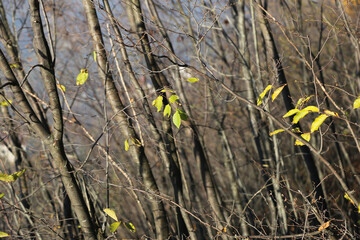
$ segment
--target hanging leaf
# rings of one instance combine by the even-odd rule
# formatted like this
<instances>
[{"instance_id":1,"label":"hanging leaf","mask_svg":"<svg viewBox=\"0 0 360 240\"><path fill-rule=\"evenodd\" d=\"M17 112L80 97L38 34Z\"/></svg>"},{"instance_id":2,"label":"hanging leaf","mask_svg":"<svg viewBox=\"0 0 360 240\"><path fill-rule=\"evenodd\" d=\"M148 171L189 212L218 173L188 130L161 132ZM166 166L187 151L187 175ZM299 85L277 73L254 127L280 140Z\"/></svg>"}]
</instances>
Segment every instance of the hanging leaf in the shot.
<instances>
[{"instance_id":1,"label":"hanging leaf","mask_svg":"<svg viewBox=\"0 0 360 240\"><path fill-rule=\"evenodd\" d=\"M0 238L7 237L11 236L10 235L4 232L0 232Z\"/></svg>"},{"instance_id":2,"label":"hanging leaf","mask_svg":"<svg viewBox=\"0 0 360 240\"><path fill-rule=\"evenodd\" d=\"M10 67L13 68L19 68L21 66L17 64L10 64Z\"/></svg>"},{"instance_id":3,"label":"hanging leaf","mask_svg":"<svg viewBox=\"0 0 360 240\"><path fill-rule=\"evenodd\" d=\"M163 115L166 116L167 114L167 117L170 117L171 113L171 108L169 104L167 104L164 109Z\"/></svg>"},{"instance_id":4,"label":"hanging leaf","mask_svg":"<svg viewBox=\"0 0 360 240\"><path fill-rule=\"evenodd\" d=\"M319 233L320 232L324 230L329 227L331 220L330 220L326 222L321 225L318 229Z\"/></svg>"},{"instance_id":5,"label":"hanging leaf","mask_svg":"<svg viewBox=\"0 0 360 240\"><path fill-rule=\"evenodd\" d=\"M311 126L311 133L312 133L318 130L321 125L329 116L325 114L321 114L321 115L317 117L314 121Z\"/></svg>"},{"instance_id":6,"label":"hanging leaf","mask_svg":"<svg viewBox=\"0 0 360 240\"><path fill-rule=\"evenodd\" d=\"M5 194L4 193L0 193L0 200Z\"/></svg>"},{"instance_id":7,"label":"hanging leaf","mask_svg":"<svg viewBox=\"0 0 360 240\"><path fill-rule=\"evenodd\" d=\"M299 127L295 127L297 128L294 128L290 131L297 133L301 133L301 131Z\"/></svg>"},{"instance_id":8,"label":"hanging leaf","mask_svg":"<svg viewBox=\"0 0 360 240\"><path fill-rule=\"evenodd\" d=\"M338 113L332 111L326 110L324 110L324 112L325 114L334 116L339 117Z\"/></svg>"},{"instance_id":9,"label":"hanging leaf","mask_svg":"<svg viewBox=\"0 0 360 240\"><path fill-rule=\"evenodd\" d=\"M307 106L307 107L301 110L302 111L317 112L319 112L319 109L317 107L313 106Z\"/></svg>"},{"instance_id":10,"label":"hanging leaf","mask_svg":"<svg viewBox=\"0 0 360 240\"><path fill-rule=\"evenodd\" d=\"M303 133L305 134L301 134L301 137L305 140L309 142L311 137L310 133ZM303 146L304 144L300 141L298 139L295 141L295 145Z\"/></svg>"},{"instance_id":11,"label":"hanging leaf","mask_svg":"<svg viewBox=\"0 0 360 240\"><path fill-rule=\"evenodd\" d=\"M96 55L96 52L94 51L93 50L92 55L94 60L96 63L96 57L97 59Z\"/></svg>"},{"instance_id":12,"label":"hanging leaf","mask_svg":"<svg viewBox=\"0 0 360 240\"><path fill-rule=\"evenodd\" d=\"M110 232L115 232L117 230L121 223L121 221L117 222L119 221L112 223L109 228Z\"/></svg>"},{"instance_id":13,"label":"hanging leaf","mask_svg":"<svg viewBox=\"0 0 360 240\"><path fill-rule=\"evenodd\" d=\"M157 112L161 111L161 110L163 103L163 98L162 96L158 96L152 103L152 105L156 107L157 108Z\"/></svg>"},{"instance_id":14,"label":"hanging leaf","mask_svg":"<svg viewBox=\"0 0 360 240\"><path fill-rule=\"evenodd\" d=\"M268 91L271 89L272 85L268 85L262 93L260 94L258 99L257 100L257 105L260 105L261 104L263 99Z\"/></svg>"},{"instance_id":15,"label":"hanging leaf","mask_svg":"<svg viewBox=\"0 0 360 240\"><path fill-rule=\"evenodd\" d=\"M118 219L116 215L115 211L114 211L111 209L107 208L102 210L109 216L116 221L118 221Z\"/></svg>"},{"instance_id":16,"label":"hanging leaf","mask_svg":"<svg viewBox=\"0 0 360 240\"><path fill-rule=\"evenodd\" d=\"M179 109L176 110L179 112L181 120L186 121L188 120L188 116L187 116L186 112L183 111Z\"/></svg>"},{"instance_id":17,"label":"hanging leaf","mask_svg":"<svg viewBox=\"0 0 360 240\"><path fill-rule=\"evenodd\" d=\"M277 130L276 130L270 133L269 135L271 136L281 132L282 132L286 131L283 129L279 129Z\"/></svg>"},{"instance_id":18,"label":"hanging leaf","mask_svg":"<svg viewBox=\"0 0 360 240\"><path fill-rule=\"evenodd\" d=\"M276 99L283 89L287 84L284 85L276 89L272 95L272 102Z\"/></svg>"},{"instance_id":19,"label":"hanging leaf","mask_svg":"<svg viewBox=\"0 0 360 240\"><path fill-rule=\"evenodd\" d=\"M26 169L24 169L18 172L16 172L10 175L4 173L0 173L0 181L10 182L14 182L15 181L20 177L22 176Z\"/></svg>"},{"instance_id":20,"label":"hanging leaf","mask_svg":"<svg viewBox=\"0 0 360 240\"><path fill-rule=\"evenodd\" d=\"M345 193L344 198L350 201L352 205L356 206L355 205L355 204L353 200L351 199L347 193Z\"/></svg>"},{"instance_id":21,"label":"hanging leaf","mask_svg":"<svg viewBox=\"0 0 360 240\"><path fill-rule=\"evenodd\" d=\"M125 140L124 144L125 146L125 151L128 151L129 149L129 145L128 140Z\"/></svg>"},{"instance_id":22,"label":"hanging leaf","mask_svg":"<svg viewBox=\"0 0 360 240\"><path fill-rule=\"evenodd\" d=\"M174 93L176 92L170 89L164 89L159 92L167 92Z\"/></svg>"},{"instance_id":23,"label":"hanging leaf","mask_svg":"<svg viewBox=\"0 0 360 240\"><path fill-rule=\"evenodd\" d=\"M292 123L295 124L299 122L299 120L306 116L310 111L302 110L298 112L294 117Z\"/></svg>"},{"instance_id":24,"label":"hanging leaf","mask_svg":"<svg viewBox=\"0 0 360 240\"><path fill-rule=\"evenodd\" d=\"M187 81L191 83L194 83L199 81L199 79L197 78L188 78Z\"/></svg>"},{"instance_id":25,"label":"hanging leaf","mask_svg":"<svg viewBox=\"0 0 360 240\"><path fill-rule=\"evenodd\" d=\"M64 93L66 90L66 89L64 85L58 84L57 83L57 87L63 91Z\"/></svg>"},{"instance_id":26,"label":"hanging leaf","mask_svg":"<svg viewBox=\"0 0 360 240\"><path fill-rule=\"evenodd\" d=\"M177 95L172 95L169 99L169 103L171 104L177 101L179 98Z\"/></svg>"},{"instance_id":27,"label":"hanging leaf","mask_svg":"<svg viewBox=\"0 0 360 240\"><path fill-rule=\"evenodd\" d=\"M181 124L181 117L179 111L177 110L173 116L173 122L177 128L179 128Z\"/></svg>"},{"instance_id":28,"label":"hanging leaf","mask_svg":"<svg viewBox=\"0 0 360 240\"><path fill-rule=\"evenodd\" d=\"M299 99L295 108L297 109L297 108L302 106L310 100L310 98L314 95L310 95L312 96L301 98Z\"/></svg>"},{"instance_id":29,"label":"hanging leaf","mask_svg":"<svg viewBox=\"0 0 360 240\"><path fill-rule=\"evenodd\" d=\"M3 106L9 106L9 103L12 104L12 101L8 99L7 100L0 102L0 105Z\"/></svg>"},{"instance_id":30,"label":"hanging leaf","mask_svg":"<svg viewBox=\"0 0 360 240\"><path fill-rule=\"evenodd\" d=\"M292 109L286 113L283 117L284 118L291 116L300 111L299 109Z\"/></svg>"},{"instance_id":31,"label":"hanging leaf","mask_svg":"<svg viewBox=\"0 0 360 240\"><path fill-rule=\"evenodd\" d=\"M76 85L83 85L86 81L88 77L88 70L86 69L81 69L81 71L78 75L76 81Z\"/></svg>"},{"instance_id":32,"label":"hanging leaf","mask_svg":"<svg viewBox=\"0 0 360 240\"><path fill-rule=\"evenodd\" d=\"M124 222L125 227L129 230L134 233L136 231L134 225L131 223L126 223Z\"/></svg>"},{"instance_id":33,"label":"hanging leaf","mask_svg":"<svg viewBox=\"0 0 360 240\"><path fill-rule=\"evenodd\" d=\"M356 99L353 104L353 109L359 108L360 106L360 97Z\"/></svg>"}]
</instances>

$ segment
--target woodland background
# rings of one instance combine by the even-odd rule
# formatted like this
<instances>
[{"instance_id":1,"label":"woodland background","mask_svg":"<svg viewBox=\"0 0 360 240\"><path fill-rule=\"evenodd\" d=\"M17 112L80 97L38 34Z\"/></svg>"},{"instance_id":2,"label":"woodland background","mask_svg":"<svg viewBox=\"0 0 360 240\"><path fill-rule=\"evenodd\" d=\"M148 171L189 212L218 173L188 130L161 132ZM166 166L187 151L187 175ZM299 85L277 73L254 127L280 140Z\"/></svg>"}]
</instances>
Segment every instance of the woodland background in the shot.
<instances>
[{"instance_id":1,"label":"woodland background","mask_svg":"<svg viewBox=\"0 0 360 240\"><path fill-rule=\"evenodd\" d=\"M11 239L348 239L360 238L359 188L360 148L359 142L360 68L359 28L360 6L357 0L281 0L277 1L233 0L101 0L66 1L44 0L1 0L0 5L0 94L1 99L0 132L0 237ZM283 118L286 113L295 108L306 115L296 123L292 123L294 115ZM325 121L317 128L311 127L320 115ZM273 102L271 98L279 87L283 90ZM277 128L285 131L271 135ZM302 110L310 106L313 111Z\"/></svg>"}]
</instances>

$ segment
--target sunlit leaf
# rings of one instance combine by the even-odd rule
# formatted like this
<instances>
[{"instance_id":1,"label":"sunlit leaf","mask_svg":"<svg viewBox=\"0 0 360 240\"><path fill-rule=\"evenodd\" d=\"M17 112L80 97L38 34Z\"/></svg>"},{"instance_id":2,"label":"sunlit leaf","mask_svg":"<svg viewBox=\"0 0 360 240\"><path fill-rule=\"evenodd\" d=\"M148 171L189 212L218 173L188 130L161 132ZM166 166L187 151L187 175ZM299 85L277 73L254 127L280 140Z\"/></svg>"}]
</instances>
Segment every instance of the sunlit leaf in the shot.
<instances>
[{"instance_id":1,"label":"sunlit leaf","mask_svg":"<svg viewBox=\"0 0 360 240\"><path fill-rule=\"evenodd\" d=\"M307 107L301 110L302 111L319 112L319 109L317 107L313 106L307 106Z\"/></svg>"},{"instance_id":2,"label":"sunlit leaf","mask_svg":"<svg viewBox=\"0 0 360 240\"><path fill-rule=\"evenodd\" d=\"M0 238L7 237L11 236L10 235L4 232L0 232Z\"/></svg>"},{"instance_id":3,"label":"sunlit leaf","mask_svg":"<svg viewBox=\"0 0 360 240\"><path fill-rule=\"evenodd\" d=\"M129 145L128 140L125 140L124 144L125 146L125 151L128 151L129 149Z\"/></svg>"},{"instance_id":4,"label":"sunlit leaf","mask_svg":"<svg viewBox=\"0 0 360 240\"><path fill-rule=\"evenodd\" d=\"M324 112L325 114L334 116L339 117L338 113L328 110L324 110Z\"/></svg>"},{"instance_id":5,"label":"sunlit leaf","mask_svg":"<svg viewBox=\"0 0 360 240\"><path fill-rule=\"evenodd\" d=\"M194 83L199 81L199 79L197 78L188 78L187 81L191 83Z\"/></svg>"},{"instance_id":6,"label":"sunlit leaf","mask_svg":"<svg viewBox=\"0 0 360 240\"><path fill-rule=\"evenodd\" d=\"M109 216L116 221L118 221L118 219L114 210L107 208L102 210Z\"/></svg>"},{"instance_id":7,"label":"sunlit leaf","mask_svg":"<svg viewBox=\"0 0 360 240\"><path fill-rule=\"evenodd\" d=\"M351 202L351 204L355 206L355 204L353 200L351 199L347 193L345 193L344 198Z\"/></svg>"},{"instance_id":8,"label":"sunlit leaf","mask_svg":"<svg viewBox=\"0 0 360 240\"><path fill-rule=\"evenodd\" d=\"M176 92L170 89L164 89L159 92L167 92L174 93Z\"/></svg>"},{"instance_id":9,"label":"sunlit leaf","mask_svg":"<svg viewBox=\"0 0 360 240\"><path fill-rule=\"evenodd\" d=\"M7 100L0 102L0 106L9 106L9 102L11 105L12 101L8 99Z\"/></svg>"},{"instance_id":10,"label":"sunlit leaf","mask_svg":"<svg viewBox=\"0 0 360 240\"><path fill-rule=\"evenodd\" d=\"M171 106L168 104L167 104L164 109L163 115L166 116L167 114L167 117L170 117L171 113Z\"/></svg>"},{"instance_id":11,"label":"sunlit leaf","mask_svg":"<svg viewBox=\"0 0 360 240\"><path fill-rule=\"evenodd\" d=\"M66 90L66 89L64 85L58 84L57 83L57 87L60 88L64 93Z\"/></svg>"},{"instance_id":12,"label":"sunlit leaf","mask_svg":"<svg viewBox=\"0 0 360 240\"><path fill-rule=\"evenodd\" d=\"M96 62L97 57L96 56L96 52L94 51L93 50L92 55L95 62Z\"/></svg>"},{"instance_id":13,"label":"sunlit leaf","mask_svg":"<svg viewBox=\"0 0 360 240\"><path fill-rule=\"evenodd\" d=\"M4 193L0 193L0 200L5 194Z\"/></svg>"},{"instance_id":14,"label":"sunlit leaf","mask_svg":"<svg viewBox=\"0 0 360 240\"><path fill-rule=\"evenodd\" d=\"M272 85L268 85L265 89L259 96L257 100L257 105L260 105L261 104L263 99L268 91L272 88Z\"/></svg>"},{"instance_id":15,"label":"sunlit leaf","mask_svg":"<svg viewBox=\"0 0 360 240\"><path fill-rule=\"evenodd\" d=\"M121 223L121 221L117 222L119 221L112 223L109 228L110 232L115 232L117 230Z\"/></svg>"},{"instance_id":16,"label":"sunlit leaf","mask_svg":"<svg viewBox=\"0 0 360 240\"><path fill-rule=\"evenodd\" d=\"M311 137L310 133L303 133L305 134L301 134L301 137L305 140L309 142ZM300 141L298 139L295 141L295 145L303 146L304 144Z\"/></svg>"},{"instance_id":17,"label":"sunlit leaf","mask_svg":"<svg viewBox=\"0 0 360 240\"><path fill-rule=\"evenodd\" d=\"M276 130L270 133L269 135L271 136L281 132L286 131L283 129L280 129Z\"/></svg>"},{"instance_id":18,"label":"sunlit leaf","mask_svg":"<svg viewBox=\"0 0 360 240\"><path fill-rule=\"evenodd\" d=\"M177 95L172 95L171 97L170 95L169 102L171 104L177 101L179 98Z\"/></svg>"},{"instance_id":19,"label":"sunlit leaf","mask_svg":"<svg viewBox=\"0 0 360 240\"><path fill-rule=\"evenodd\" d=\"M359 108L360 106L360 97L356 99L353 104L353 109Z\"/></svg>"},{"instance_id":20,"label":"sunlit leaf","mask_svg":"<svg viewBox=\"0 0 360 240\"><path fill-rule=\"evenodd\" d=\"M152 105L156 107L157 108L157 112L161 111L161 110L163 103L163 98L162 96L158 96L152 103Z\"/></svg>"},{"instance_id":21,"label":"sunlit leaf","mask_svg":"<svg viewBox=\"0 0 360 240\"><path fill-rule=\"evenodd\" d=\"M14 182L15 181L24 174L24 173L26 169L24 169L18 172L16 172L10 175L4 173L0 173L0 181L10 182Z\"/></svg>"},{"instance_id":22,"label":"sunlit leaf","mask_svg":"<svg viewBox=\"0 0 360 240\"><path fill-rule=\"evenodd\" d=\"M319 233L320 232L324 230L329 227L331 220L330 220L326 222L321 225L318 229Z\"/></svg>"},{"instance_id":23,"label":"sunlit leaf","mask_svg":"<svg viewBox=\"0 0 360 240\"><path fill-rule=\"evenodd\" d=\"M297 108L302 106L310 100L313 95L310 95L312 96L301 98L299 99L297 103L295 108L297 109Z\"/></svg>"},{"instance_id":24,"label":"sunlit leaf","mask_svg":"<svg viewBox=\"0 0 360 240\"><path fill-rule=\"evenodd\" d=\"M272 95L272 101L274 101L278 96L286 85L286 84L276 89Z\"/></svg>"},{"instance_id":25,"label":"sunlit leaf","mask_svg":"<svg viewBox=\"0 0 360 240\"><path fill-rule=\"evenodd\" d=\"M83 85L86 81L88 77L88 70L86 69L81 69L81 71L78 75L76 81L76 85Z\"/></svg>"},{"instance_id":26,"label":"sunlit leaf","mask_svg":"<svg viewBox=\"0 0 360 240\"><path fill-rule=\"evenodd\" d=\"M311 126L311 133L316 132L314 131L318 130L321 125L326 119L326 118L330 117L326 114L321 114L321 115L317 117L314 121Z\"/></svg>"},{"instance_id":27,"label":"sunlit leaf","mask_svg":"<svg viewBox=\"0 0 360 240\"><path fill-rule=\"evenodd\" d=\"M286 113L283 117L284 118L291 116L295 114L301 110L298 109L292 109Z\"/></svg>"},{"instance_id":28,"label":"sunlit leaf","mask_svg":"<svg viewBox=\"0 0 360 240\"><path fill-rule=\"evenodd\" d=\"M13 68L19 68L21 66L17 64L10 64L10 67Z\"/></svg>"},{"instance_id":29,"label":"sunlit leaf","mask_svg":"<svg viewBox=\"0 0 360 240\"><path fill-rule=\"evenodd\" d=\"M124 222L125 227L129 230L134 233L136 230L133 224L131 223L126 223Z\"/></svg>"},{"instance_id":30,"label":"sunlit leaf","mask_svg":"<svg viewBox=\"0 0 360 240\"><path fill-rule=\"evenodd\" d=\"M310 111L302 110L300 110L294 117L292 123L295 124L299 122L299 120L306 116Z\"/></svg>"},{"instance_id":31,"label":"sunlit leaf","mask_svg":"<svg viewBox=\"0 0 360 240\"><path fill-rule=\"evenodd\" d=\"M173 116L173 122L177 128L179 128L181 124L181 117L179 111L177 110Z\"/></svg>"}]
</instances>

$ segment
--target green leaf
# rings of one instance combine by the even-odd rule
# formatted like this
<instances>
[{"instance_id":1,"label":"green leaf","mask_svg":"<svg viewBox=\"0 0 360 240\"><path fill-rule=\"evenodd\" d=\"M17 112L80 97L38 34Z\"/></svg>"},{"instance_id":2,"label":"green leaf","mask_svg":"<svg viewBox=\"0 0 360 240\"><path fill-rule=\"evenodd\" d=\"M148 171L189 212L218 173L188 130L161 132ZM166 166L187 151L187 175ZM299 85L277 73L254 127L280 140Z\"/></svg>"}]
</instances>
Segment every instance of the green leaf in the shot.
<instances>
[{"instance_id":1,"label":"green leaf","mask_svg":"<svg viewBox=\"0 0 360 240\"><path fill-rule=\"evenodd\" d=\"M157 108L157 112L161 111L161 110L163 103L163 98L162 96L158 96L152 103L152 105L156 107Z\"/></svg>"},{"instance_id":2,"label":"green leaf","mask_svg":"<svg viewBox=\"0 0 360 240\"><path fill-rule=\"evenodd\" d=\"M131 223L126 223L124 222L125 227L129 230L134 233L136 230L133 224Z\"/></svg>"},{"instance_id":3,"label":"green leaf","mask_svg":"<svg viewBox=\"0 0 360 240\"><path fill-rule=\"evenodd\" d=\"M86 69L81 69L81 71L78 75L76 81L76 85L83 85L86 81L88 77L88 70Z\"/></svg>"},{"instance_id":4,"label":"green leaf","mask_svg":"<svg viewBox=\"0 0 360 240\"><path fill-rule=\"evenodd\" d=\"M171 104L177 101L179 98L177 95L172 95L169 99L169 103Z\"/></svg>"},{"instance_id":5,"label":"green leaf","mask_svg":"<svg viewBox=\"0 0 360 240\"><path fill-rule=\"evenodd\" d=\"M7 237L11 236L10 235L4 232L0 232L0 238Z\"/></svg>"},{"instance_id":6,"label":"green leaf","mask_svg":"<svg viewBox=\"0 0 360 240\"><path fill-rule=\"evenodd\" d=\"M125 151L128 151L129 149L129 145L128 140L125 140L124 144L125 146Z\"/></svg>"},{"instance_id":7,"label":"green leaf","mask_svg":"<svg viewBox=\"0 0 360 240\"><path fill-rule=\"evenodd\" d=\"M326 119L326 118L330 117L326 114L321 114L320 116L315 119L311 126L311 133L316 132L314 131L318 130L321 125Z\"/></svg>"},{"instance_id":8,"label":"green leaf","mask_svg":"<svg viewBox=\"0 0 360 240\"><path fill-rule=\"evenodd\" d=\"M93 50L92 55L95 62L96 62L96 52L94 51Z\"/></svg>"},{"instance_id":9,"label":"green leaf","mask_svg":"<svg viewBox=\"0 0 360 240\"><path fill-rule=\"evenodd\" d=\"M60 88L64 93L66 90L66 89L64 85L58 84L57 83L57 87Z\"/></svg>"},{"instance_id":10,"label":"green leaf","mask_svg":"<svg viewBox=\"0 0 360 240\"><path fill-rule=\"evenodd\" d=\"M303 133L305 134L301 134L301 137L305 140L309 142L311 137L310 133ZM295 143L295 145L299 145L300 146L305 145L303 143L298 140L296 140Z\"/></svg>"},{"instance_id":11,"label":"green leaf","mask_svg":"<svg viewBox=\"0 0 360 240\"><path fill-rule=\"evenodd\" d=\"M194 83L199 81L199 79L197 78L188 78L187 81L191 83Z\"/></svg>"},{"instance_id":12,"label":"green leaf","mask_svg":"<svg viewBox=\"0 0 360 240\"><path fill-rule=\"evenodd\" d=\"M286 85L286 84L276 89L272 95L272 102L276 99Z\"/></svg>"},{"instance_id":13,"label":"green leaf","mask_svg":"<svg viewBox=\"0 0 360 240\"><path fill-rule=\"evenodd\" d=\"M0 173L0 181L10 182L14 182L16 180L21 176L22 176L26 169L24 169L18 172L16 172L10 175L4 173Z\"/></svg>"},{"instance_id":14,"label":"green leaf","mask_svg":"<svg viewBox=\"0 0 360 240\"><path fill-rule=\"evenodd\" d=\"M4 193L0 193L0 200L5 194Z\"/></svg>"},{"instance_id":15,"label":"green leaf","mask_svg":"<svg viewBox=\"0 0 360 240\"><path fill-rule=\"evenodd\" d=\"M283 129L280 129L276 130L270 133L269 135L271 136L281 132L286 131Z\"/></svg>"},{"instance_id":16,"label":"green leaf","mask_svg":"<svg viewBox=\"0 0 360 240\"><path fill-rule=\"evenodd\" d=\"M300 111L301 110L296 109L292 109L286 113L283 117L284 118L291 116Z\"/></svg>"},{"instance_id":17,"label":"green leaf","mask_svg":"<svg viewBox=\"0 0 360 240\"><path fill-rule=\"evenodd\" d=\"M115 232L117 230L121 223L121 221L117 222L119 221L112 223L109 228L110 230L110 232Z\"/></svg>"},{"instance_id":18,"label":"green leaf","mask_svg":"<svg viewBox=\"0 0 360 240\"><path fill-rule=\"evenodd\" d=\"M292 123L295 124L299 122L299 120L306 116L310 111L304 110L302 110L298 112L294 117Z\"/></svg>"},{"instance_id":19,"label":"green leaf","mask_svg":"<svg viewBox=\"0 0 360 240\"><path fill-rule=\"evenodd\" d=\"M171 106L168 104L167 104L164 109L163 115L166 116L166 114L169 118L171 114Z\"/></svg>"},{"instance_id":20,"label":"green leaf","mask_svg":"<svg viewBox=\"0 0 360 240\"><path fill-rule=\"evenodd\" d=\"M177 110L175 114L173 116L173 122L177 128L179 128L181 124L181 117L179 111Z\"/></svg>"},{"instance_id":21,"label":"green leaf","mask_svg":"<svg viewBox=\"0 0 360 240\"><path fill-rule=\"evenodd\" d=\"M268 91L271 89L272 85L268 85L262 93L260 94L258 99L257 100L257 105L260 105L261 104L263 99Z\"/></svg>"},{"instance_id":22,"label":"green leaf","mask_svg":"<svg viewBox=\"0 0 360 240\"><path fill-rule=\"evenodd\" d=\"M188 116L187 116L186 112L183 111L179 109L176 110L179 112L181 120L187 121L188 120Z\"/></svg>"},{"instance_id":23,"label":"green leaf","mask_svg":"<svg viewBox=\"0 0 360 240\"><path fill-rule=\"evenodd\" d=\"M107 208L102 210L109 216L116 221L118 221L118 219L114 210Z\"/></svg>"},{"instance_id":24,"label":"green leaf","mask_svg":"<svg viewBox=\"0 0 360 240\"><path fill-rule=\"evenodd\" d=\"M360 97L356 99L353 104L353 109L359 108L360 106Z\"/></svg>"}]
</instances>

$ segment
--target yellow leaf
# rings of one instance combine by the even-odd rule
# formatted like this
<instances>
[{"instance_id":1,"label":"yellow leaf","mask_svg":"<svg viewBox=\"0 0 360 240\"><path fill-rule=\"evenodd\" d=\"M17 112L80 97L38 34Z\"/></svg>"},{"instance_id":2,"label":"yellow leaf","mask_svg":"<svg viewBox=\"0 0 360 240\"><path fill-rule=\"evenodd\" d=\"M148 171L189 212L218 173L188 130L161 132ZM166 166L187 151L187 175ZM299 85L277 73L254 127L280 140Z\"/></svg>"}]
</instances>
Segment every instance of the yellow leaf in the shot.
<instances>
[{"instance_id":1,"label":"yellow leaf","mask_svg":"<svg viewBox=\"0 0 360 240\"><path fill-rule=\"evenodd\" d=\"M321 125L329 116L325 114L321 114L320 116L315 119L311 126L311 133L315 132Z\"/></svg>"},{"instance_id":2,"label":"yellow leaf","mask_svg":"<svg viewBox=\"0 0 360 240\"><path fill-rule=\"evenodd\" d=\"M292 123L294 124L298 123L300 119L304 118L310 111L304 110L300 110L294 117Z\"/></svg>"},{"instance_id":3,"label":"yellow leaf","mask_svg":"<svg viewBox=\"0 0 360 240\"><path fill-rule=\"evenodd\" d=\"M199 79L197 78L188 78L187 81L191 83L194 83L199 81Z\"/></svg>"},{"instance_id":4,"label":"yellow leaf","mask_svg":"<svg viewBox=\"0 0 360 240\"><path fill-rule=\"evenodd\" d=\"M111 209L107 208L102 210L104 211L104 212L113 219L118 222L118 217L117 219L116 213Z\"/></svg>"},{"instance_id":5,"label":"yellow leaf","mask_svg":"<svg viewBox=\"0 0 360 240\"><path fill-rule=\"evenodd\" d=\"M124 144L125 146L125 151L128 151L129 149L129 145L128 140L125 140Z\"/></svg>"},{"instance_id":6,"label":"yellow leaf","mask_svg":"<svg viewBox=\"0 0 360 240\"><path fill-rule=\"evenodd\" d=\"M359 108L360 106L360 97L358 98L354 101L353 108L354 109Z\"/></svg>"},{"instance_id":7,"label":"yellow leaf","mask_svg":"<svg viewBox=\"0 0 360 240\"><path fill-rule=\"evenodd\" d=\"M0 232L0 238L7 237L11 236L10 235L4 232Z\"/></svg>"},{"instance_id":8,"label":"yellow leaf","mask_svg":"<svg viewBox=\"0 0 360 240\"><path fill-rule=\"evenodd\" d=\"M16 172L10 175L4 173L0 173L0 181L10 182L14 182L16 180L21 176L22 176L25 171L25 169L21 170L23 171Z\"/></svg>"},{"instance_id":9,"label":"yellow leaf","mask_svg":"<svg viewBox=\"0 0 360 240\"><path fill-rule=\"evenodd\" d=\"M326 222L321 225L318 229L319 233L320 232L324 230L329 227L331 220L330 220Z\"/></svg>"},{"instance_id":10,"label":"yellow leaf","mask_svg":"<svg viewBox=\"0 0 360 240\"><path fill-rule=\"evenodd\" d=\"M4 193L0 193L0 200L5 194Z\"/></svg>"},{"instance_id":11,"label":"yellow leaf","mask_svg":"<svg viewBox=\"0 0 360 240\"><path fill-rule=\"evenodd\" d=\"M351 199L347 193L345 193L344 198L350 201L352 205L353 204L355 207L355 204L353 200Z\"/></svg>"},{"instance_id":12,"label":"yellow leaf","mask_svg":"<svg viewBox=\"0 0 360 240\"><path fill-rule=\"evenodd\" d=\"M301 110L303 111L318 112L319 112L319 109L317 107L313 106L309 106Z\"/></svg>"},{"instance_id":13,"label":"yellow leaf","mask_svg":"<svg viewBox=\"0 0 360 240\"><path fill-rule=\"evenodd\" d=\"M12 68L17 68L21 66L17 64L16 64L10 64L11 69Z\"/></svg>"},{"instance_id":14,"label":"yellow leaf","mask_svg":"<svg viewBox=\"0 0 360 240\"><path fill-rule=\"evenodd\" d=\"M260 94L258 99L257 100L257 105L260 105L261 104L263 99L268 91L271 89L272 85L268 85L262 93Z\"/></svg>"},{"instance_id":15,"label":"yellow leaf","mask_svg":"<svg viewBox=\"0 0 360 240\"><path fill-rule=\"evenodd\" d=\"M281 92L286 85L286 84L276 89L272 95L272 101L274 101Z\"/></svg>"},{"instance_id":16,"label":"yellow leaf","mask_svg":"<svg viewBox=\"0 0 360 240\"><path fill-rule=\"evenodd\" d=\"M76 85L83 85L86 81L88 77L88 70L86 69L81 69L81 71L78 75L76 81Z\"/></svg>"},{"instance_id":17,"label":"yellow leaf","mask_svg":"<svg viewBox=\"0 0 360 240\"><path fill-rule=\"evenodd\" d=\"M57 87L60 88L64 93L66 90L66 89L64 85L58 84L57 83Z\"/></svg>"},{"instance_id":18,"label":"yellow leaf","mask_svg":"<svg viewBox=\"0 0 360 240\"><path fill-rule=\"evenodd\" d=\"M125 227L129 230L134 233L136 230L133 224L129 222L130 223L126 223L124 222Z\"/></svg>"},{"instance_id":19,"label":"yellow leaf","mask_svg":"<svg viewBox=\"0 0 360 240\"><path fill-rule=\"evenodd\" d=\"M297 109L298 107L302 106L307 102L308 102L313 95L310 95L312 96L301 98L299 99L295 108Z\"/></svg>"},{"instance_id":20,"label":"yellow leaf","mask_svg":"<svg viewBox=\"0 0 360 240\"><path fill-rule=\"evenodd\" d=\"M269 135L271 136L281 132L286 131L283 129L280 129L276 130L270 133Z\"/></svg>"},{"instance_id":21,"label":"yellow leaf","mask_svg":"<svg viewBox=\"0 0 360 240\"><path fill-rule=\"evenodd\" d=\"M121 224L121 220L120 222L115 222L111 224L109 228L110 232L115 232L120 225Z\"/></svg>"},{"instance_id":22,"label":"yellow leaf","mask_svg":"<svg viewBox=\"0 0 360 240\"><path fill-rule=\"evenodd\" d=\"M301 131L299 127L297 127L293 129L290 131L297 133L301 133Z\"/></svg>"},{"instance_id":23,"label":"yellow leaf","mask_svg":"<svg viewBox=\"0 0 360 240\"><path fill-rule=\"evenodd\" d=\"M291 116L300 111L299 109L292 109L286 113L283 117L284 118Z\"/></svg>"},{"instance_id":24,"label":"yellow leaf","mask_svg":"<svg viewBox=\"0 0 360 240\"><path fill-rule=\"evenodd\" d=\"M96 52L94 51L93 50L92 55L95 62L96 62Z\"/></svg>"},{"instance_id":25,"label":"yellow leaf","mask_svg":"<svg viewBox=\"0 0 360 240\"><path fill-rule=\"evenodd\" d=\"M325 114L334 116L339 117L338 113L332 111L326 110L324 110L324 112Z\"/></svg>"},{"instance_id":26,"label":"yellow leaf","mask_svg":"<svg viewBox=\"0 0 360 240\"><path fill-rule=\"evenodd\" d=\"M304 140L309 141L310 141L311 136L310 133L303 133L305 134L301 134L301 136ZM297 139L295 142L295 145L303 146L304 144L302 142Z\"/></svg>"},{"instance_id":27,"label":"yellow leaf","mask_svg":"<svg viewBox=\"0 0 360 240\"><path fill-rule=\"evenodd\" d=\"M9 102L11 105L12 101L8 99L7 100L0 102L0 105L3 106L9 106Z\"/></svg>"}]
</instances>

